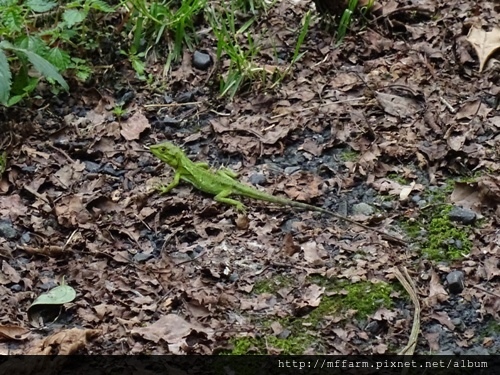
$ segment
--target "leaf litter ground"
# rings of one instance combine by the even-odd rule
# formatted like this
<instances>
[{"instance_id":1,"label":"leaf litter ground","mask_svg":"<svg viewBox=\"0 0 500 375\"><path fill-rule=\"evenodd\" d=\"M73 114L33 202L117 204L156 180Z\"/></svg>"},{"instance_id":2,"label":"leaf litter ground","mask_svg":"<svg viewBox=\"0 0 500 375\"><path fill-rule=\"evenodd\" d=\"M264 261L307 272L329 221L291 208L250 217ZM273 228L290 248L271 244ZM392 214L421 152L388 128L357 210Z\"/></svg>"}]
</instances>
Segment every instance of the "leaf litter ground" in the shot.
<instances>
[{"instance_id":1,"label":"leaf litter ground","mask_svg":"<svg viewBox=\"0 0 500 375\"><path fill-rule=\"evenodd\" d=\"M191 55L187 52L165 87L160 64L149 66L159 85L144 86L125 65L102 77L102 84L74 90L69 98L33 101L33 109L5 113L14 145L0 188L2 270L0 274L2 353L173 354L253 353L317 354L395 353L408 343L412 322L413 306L394 276L394 267L406 266L417 286L422 313L417 353L499 353L499 214L500 188L498 155L500 126L498 68L492 55L491 34L481 39L478 30L466 37L473 24L486 27L498 18L499 8L491 3L420 1L418 6L399 11L395 2L385 3L387 12L339 46L314 23L307 38L305 57L296 64L293 76L273 91L259 87L227 104L205 86L211 74L191 67ZM268 192L323 206L409 239L408 247L386 241L377 234L318 215L245 200L249 208L246 217L183 184L167 197L156 194L153 187L173 175L143 148L165 138L185 146L190 156L216 166L227 165L239 172L243 182L263 186ZM420 251L428 233L421 231L414 239L406 234L407 224L428 219L426 197L443 194L428 206L451 202L482 214L481 223L468 234L472 244L470 254L449 262L430 260ZM43 329L32 329L25 311L37 296L58 285L63 277L79 294L73 303L67 304L56 322ZM311 4L279 2L262 23L270 32L269 41L285 52L294 45L301 15ZM374 300L371 312L359 314L360 306L348 302L353 285L391 285L390 304ZM457 296L448 290L445 279L454 270L463 271L465 287ZM128 101L127 113L118 120L112 113L113 106L125 97ZM462 182L447 190L451 178L464 181L473 175L474 183ZM207 38L205 50L213 52L215 43ZM362 290L359 300L368 300L368 290Z\"/></svg>"}]
</instances>

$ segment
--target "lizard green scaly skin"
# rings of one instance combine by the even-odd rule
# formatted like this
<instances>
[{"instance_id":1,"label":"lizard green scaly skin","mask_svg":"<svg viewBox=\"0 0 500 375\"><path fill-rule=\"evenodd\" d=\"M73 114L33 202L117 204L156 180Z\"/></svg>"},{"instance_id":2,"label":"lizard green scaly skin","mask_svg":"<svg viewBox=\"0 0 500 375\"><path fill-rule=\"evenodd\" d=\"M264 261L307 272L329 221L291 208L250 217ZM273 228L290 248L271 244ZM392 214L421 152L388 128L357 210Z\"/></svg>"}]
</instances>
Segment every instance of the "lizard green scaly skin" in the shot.
<instances>
[{"instance_id":1,"label":"lizard green scaly skin","mask_svg":"<svg viewBox=\"0 0 500 375\"><path fill-rule=\"evenodd\" d=\"M159 159L172 167L175 171L173 181L167 186L157 187L161 193L167 193L179 184L180 180L188 182L201 191L214 195L214 199L219 202L234 206L239 212L245 212L245 207L240 201L230 198L231 195L237 195L280 205L285 206L323 213L356 225L368 230L374 231L398 243L404 243L406 242L375 228L369 227L332 211L315 206L276 196L260 191L250 186L244 184L236 180L237 175L234 171L224 168L215 171L211 170L208 164L204 162L194 162L188 158L181 148L169 142L164 142L150 147L150 152Z\"/></svg>"}]
</instances>

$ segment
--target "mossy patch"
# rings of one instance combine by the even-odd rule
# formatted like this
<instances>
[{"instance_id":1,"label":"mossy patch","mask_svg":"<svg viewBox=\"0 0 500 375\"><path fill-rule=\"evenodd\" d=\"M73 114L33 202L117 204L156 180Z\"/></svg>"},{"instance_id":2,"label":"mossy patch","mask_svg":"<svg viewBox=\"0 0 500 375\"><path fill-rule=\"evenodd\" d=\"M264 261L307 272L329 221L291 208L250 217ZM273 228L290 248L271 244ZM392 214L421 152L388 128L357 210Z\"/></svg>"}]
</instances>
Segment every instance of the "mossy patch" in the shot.
<instances>
[{"instance_id":1,"label":"mossy patch","mask_svg":"<svg viewBox=\"0 0 500 375\"><path fill-rule=\"evenodd\" d=\"M302 354L305 350L314 346L321 346L321 340L316 333L320 330L326 316L334 316L348 310L357 310L355 316L359 319L365 319L367 315L373 314L380 306L389 308L393 305L390 295L393 290L392 286L384 282L378 282L374 283L366 281L360 282L354 284L344 280L340 281L327 279L323 277L315 276L308 279L314 283L325 287L325 292L319 305L306 315L301 317L291 316L280 318L272 317L253 320L266 331L270 331L270 325L274 322L279 322L283 328L289 331L289 335L284 339L271 334L265 334L260 337L241 337L233 338L230 342L234 348L225 354L239 355L246 354L267 354L270 347L274 348L282 354L292 355ZM280 285L278 289L284 286L272 279L256 284L258 290L264 292L271 292L274 287ZM287 277L283 282L290 282Z\"/></svg>"},{"instance_id":2,"label":"mossy patch","mask_svg":"<svg viewBox=\"0 0 500 375\"><path fill-rule=\"evenodd\" d=\"M355 151L351 150L344 150L340 155L340 159L344 162L349 162L356 161L359 157L359 153Z\"/></svg>"},{"instance_id":3,"label":"mossy patch","mask_svg":"<svg viewBox=\"0 0 500 375\"><path fill-rule=\"evenodd\" d=\"M402 185L406 185L410 182L408 180L401 176L395 173L391 173L387 175L387 178Z\"/></svg>"},{"instance_id":4,"label":"mossy patch","mask_svg":"<svg viewBox=\"0 0 500 375\"><path fill-rule=\"evenodd\" d=\"M363 320L367 315L373 314L379 307L386 307L388 308L392 306L392 302L390 295L394 289L391 285L381 281L373 283L369 281L365 281L354 283L344 280L336 280L334 281L321 277L316 276L311 278L317 284L325 287L327 294L334 292L338 294L324 297L319 307L310 314L314 317L317 313L328 312L323 310L322 303L330 312L335 305L338 309L347 310L357 310L356 317Z\"/></svg>"},{"instance_id":5,"label":"mossy patch","mask_svg":"<svg viewBox=\"0 0 500 375\"><path fill-rule=\"evenodd\" d=\"M283 275L277 275L272 278L268 279L262 279L257 281L254 285L252 292L256 294L269 293L273 294L282 288L292 285L293 281L292 277L287 276Z\"/></svg>"},{"instance_id":6,"label":"mossy patch","mask_svg":"<svg viewBox=\"0 0 500 375\"><path fill-rule=\"evenodd\" d=\"M455 182L454 180L448 180L446 184L440 188L425 194L425 199L430 202L427 208L421 210L421 214L418 220L407 221L402 224L408 235L421 243L421 253L429 259L436 261L450 261L460 259L469 253L472 247L472 243L468 236L471 234L471 228L467 226L452 222L448 216L453 207L451 204L445 203L453 191Z\"/></svg>"},{"instance_id":7,"label":"mossy patch","mask_svg":"<svg viewBox=\"0 0 500 375\"><path fill-rule=\"evenodd\" d=\"M469 253L472 247L472 242L469 240L470 228L466 226L461 226L450 221L448 214L453 206L447 206L441 210L439 214L431 219L428 226L427 240L422 248L422 252L430 259L438 261L447 260L454 260L462 258Z\"/></svg>"}]
</instances>

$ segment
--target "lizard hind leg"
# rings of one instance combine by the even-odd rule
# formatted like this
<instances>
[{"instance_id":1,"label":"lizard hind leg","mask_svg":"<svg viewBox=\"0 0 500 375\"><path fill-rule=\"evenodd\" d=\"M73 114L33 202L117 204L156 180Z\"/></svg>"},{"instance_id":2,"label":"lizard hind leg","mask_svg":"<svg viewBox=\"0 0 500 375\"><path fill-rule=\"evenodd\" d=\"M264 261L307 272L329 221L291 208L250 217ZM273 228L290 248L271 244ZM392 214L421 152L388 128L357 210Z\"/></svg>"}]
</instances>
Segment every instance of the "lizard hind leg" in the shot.
<instances>
[{"instance_id":1,"label":"lizard hind leg","mask_svg":"<svg viewBox=\"0 0 500 375\"><path fill-rule=\"evenodd\" d=\"M230 169L225 167L220 167L222 168L218 169L216 173L225 177L228 177L232 179L236 179L238 177L238 173Z\"/></svg>"},{"instance_id":2,"label":"lizard hind leg","mask_svg":"<svg viewBox=\"0 0 500 375\"><path fill-rule=\"evenodd\" d=\"M228 198L232 193L232 191L228 190L223 190L218 194L214 197L215 201L227 204L233 206L240 212L244 213L246 210L245 206L239 201L234 199Z\"/></svg>"}]
</instances>

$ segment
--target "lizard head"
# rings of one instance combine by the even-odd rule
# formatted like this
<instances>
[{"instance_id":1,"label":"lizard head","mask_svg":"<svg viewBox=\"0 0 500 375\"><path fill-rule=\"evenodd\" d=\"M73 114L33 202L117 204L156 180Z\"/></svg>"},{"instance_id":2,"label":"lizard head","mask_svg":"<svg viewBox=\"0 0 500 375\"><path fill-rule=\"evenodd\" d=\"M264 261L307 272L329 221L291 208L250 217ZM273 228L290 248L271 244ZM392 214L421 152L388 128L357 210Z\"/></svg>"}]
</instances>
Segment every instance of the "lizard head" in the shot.
<instances>
[{"instance_id":1,"label":"lizard head","mask_svg":"<svg viewBox=\"0 0 500 375\"><path fill-rule=\"evenodd\" d=\"M162 161L175 168L177 167L182 157L183 153L181 148L169 142L164 142L154 145L150 146L149 149L153 155Z\"/></svg>"}]
</instances>

